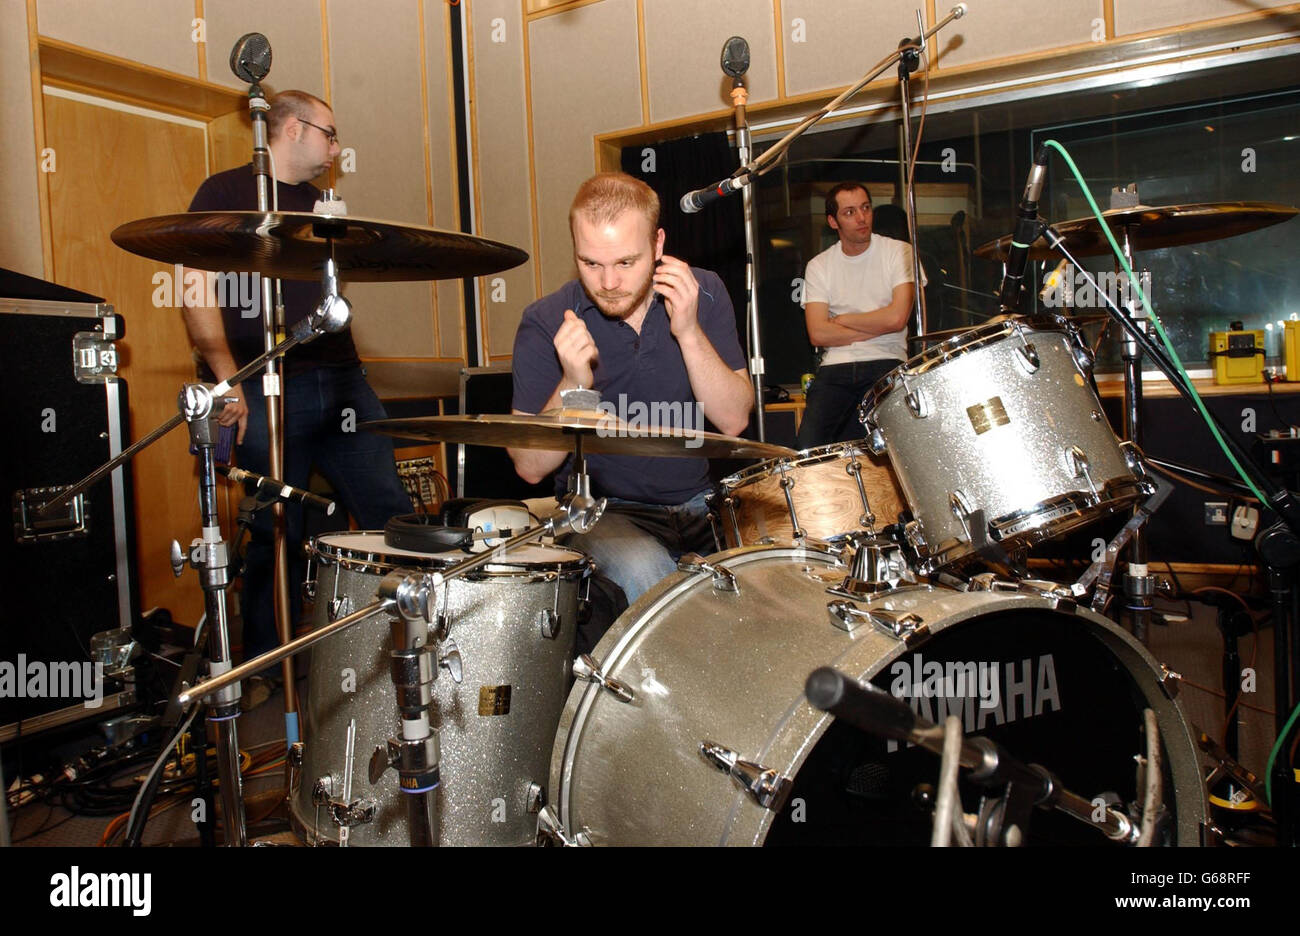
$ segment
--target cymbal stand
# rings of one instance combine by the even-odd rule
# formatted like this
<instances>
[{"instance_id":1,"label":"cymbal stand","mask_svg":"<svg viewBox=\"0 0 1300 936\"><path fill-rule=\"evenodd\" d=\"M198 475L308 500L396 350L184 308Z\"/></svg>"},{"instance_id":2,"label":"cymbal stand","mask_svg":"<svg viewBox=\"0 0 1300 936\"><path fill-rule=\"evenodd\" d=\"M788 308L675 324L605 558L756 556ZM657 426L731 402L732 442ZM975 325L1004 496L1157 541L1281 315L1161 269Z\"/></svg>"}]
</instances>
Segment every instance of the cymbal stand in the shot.
<instances>
[{"instance_id":1,"label":"cymbal stand","mask_svg":"<svg viewBox=\"0 0 1300 936\"><path fill-rule=\"evenodd\" d=\"M908 167L912 158L912 135L910 105L911 98L910 75L920 66L920 58L925 42L924 22L919 8L917 12L918 39L906 38L900 41L898 70L902 115L900 127L900 140L902 151L901 167L903 172L904 198L911 240L914 295L913 306L918 338L923 337L928 329L921 270L919 235L916 217L916 203L914 187Z\"/></svg>"}]
</instances>

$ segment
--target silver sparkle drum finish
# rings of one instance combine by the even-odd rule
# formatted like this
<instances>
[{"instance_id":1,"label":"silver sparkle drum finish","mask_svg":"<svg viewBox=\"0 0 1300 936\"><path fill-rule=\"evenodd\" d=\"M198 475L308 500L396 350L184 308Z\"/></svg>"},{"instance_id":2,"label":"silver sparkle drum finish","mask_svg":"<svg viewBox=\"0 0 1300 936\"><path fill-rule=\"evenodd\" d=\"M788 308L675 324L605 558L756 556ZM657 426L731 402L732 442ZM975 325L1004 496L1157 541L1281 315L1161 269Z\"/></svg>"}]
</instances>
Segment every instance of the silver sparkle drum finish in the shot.
<instances>
[{"instance_id":1,"label":"silver sparkle drum finish","mask_svg":"<svg viewBox=\"0 0 1300 936\"><path fill-rule=\"evenodd\" d=\"M921 572L929 572L975 553L986 540L1008 547L1028 545L1063 533L1138 502L1153 491L1132 448L1117 441L1088 378L1092 358L1068 320L1055 315L991 323L932 347L884 377L865 397L859 411L876 451L887 451L914 518L906 534L922 560Z\"/></svg>"},{"instance_id":2,"label":"silver sparkle drum finish","mask_svg":"<svg viewBox=\"0 0 1300 936\"><path fill-rule=\"evenodd\" d=\"M1104 618L1035 590L970 592L914 585L846 605L874 614L880 624L838 605L826 585L839 582L846 570L830 554L789 547L750 547L708 557L713 571L675 574L637 601L592 651L602 679L631 694L631 702L593 681L577 683L565 707L551 762L552 806L562 835L579 844L929 844L931 813L917 804L918 786L937 783L940 759L924 749L903 747L860 732L809 706L802 693L809 672L827 664L906 698L918 713L941 722L949 711L964 718L968 731L1003 743L1016 757L1052 768L1069 788L1089 799L1111 790L1128 803L1140 797L1133 756L1144 752L1143 708L1155 710L1162 741L1164 802L1169 814L1162 842L1199 845L1207 811L1192 734L1166 673L1139 643ZM1060 813L1034 810L1027 838L1028 844L1113 844L1093 828ZM766 807L701 751L704 744L771 773L772 802ZM922 682L936 664L946 668L974 664L974 687ZM961 795L967 813L978 807L978 789L962 778ZM900 636L883 626L896 622Z\"/></svg>"},{"instance_id":3,"label":"silver sparkle drum finish","mask_svg":"<svg viewBox=\"0 0 1300 936\"><path fill-rule=\"evenodd\" d=\"M864 441L840 442L799 452L796 456L767 460L722 479L720 495L712 504L721 522L722 539L726 548L806 537L833 543L847 534L896 522L904 500L885 457L871 453Z\"/></svg>"},{"instance_id":4,"label":"silver sparkle drum finish","mask_svg":"<svg viewBox=\"0 0 1300 936\"><path fill-rule=\"evenodd\" d=\"M532 845L535 835L537 798L544 790L551 747L568 686L580 587L591 563L582 553L553 546L529 545L466 576L448 582L436 592L438 614L446 614L448 635L436 644L436 657L446 660L433 685L432 723L441 736L441 785L437 791L440 845ZM316 788L323 785L341 799L349 722L357 721L351 800L374 800L374 819L350 827L348 845L409 845L407 818L394 768L386 771L373 786L366 773L372 753L400 730L390 666L390 616L381 613L313 646L305 707L303 762L289 800L295 827L310 844L338 844L338 830ZM317 536L307 548L313 564L316 626L372 603L381 578L396 567L436 571L464 557L459 553L419 553L387 546L380 532L354 532Z\"/></svg>"}]
</instances>

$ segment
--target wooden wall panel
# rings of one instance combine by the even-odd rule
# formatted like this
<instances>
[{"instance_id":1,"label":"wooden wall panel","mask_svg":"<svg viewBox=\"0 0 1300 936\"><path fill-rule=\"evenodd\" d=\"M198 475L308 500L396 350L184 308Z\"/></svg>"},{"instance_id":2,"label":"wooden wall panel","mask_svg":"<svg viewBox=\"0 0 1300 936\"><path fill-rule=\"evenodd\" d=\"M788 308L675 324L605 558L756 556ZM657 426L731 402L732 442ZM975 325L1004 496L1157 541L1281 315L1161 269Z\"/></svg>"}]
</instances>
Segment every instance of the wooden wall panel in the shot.
<instances>
[{"instance_id":1,"label":"wooden wall panel","mask_svg":"<svg viewBox=\"0 0 1300 936\"><path fill-rule=\"evenodd\" d=\"M542 291L552 291L574 275L571 242L567 220L568 207L579 183L594 172L594 136L598 133L642 124L635 0L604 0L534 20L529 24L531 77L534 118L534 157L537 162L537 201L541 242L536 253L542 269Z\"/></svg>"},{"instance_id":2,"label":"wooden wall panel","mask_svg":"<svg viewBox=\"0 0 1300 936\"><path fill-rule=\"evenodd\" d=\"M212 82L242 89L248 88L231 71L228 63L231 50L239 37L250 32L260 32L269 39L272 50L272 66L265 85L272 90L301 89L325 98L320 0L276 0L275 4L260 0L204 0L204 15L207 21L207 78Z\"/></svg>"},{"instance_id":3,"label":"wooden wall panel","mask_svg":"<svg viewBox=\"0 0 1300 936\"><path fill-rule=\"evenodd\" d=\"M208 161L209 173L213 174L250 163L253 145L251 122L247 111L240 110L214 119L208 122L209 152Z\"/></svg>"},{"instance_id":4,"label":"wooden wall panel","mask_svg":"<svg viewBox=\"0 0 1300 936\"><path fill-rule=\"evenodd\" d=\"M476 173L479 198L479 234L517 246L533 255L531 202L525 86L521 49L523 22L519 0L479 0L471 6L477 145ZM514 336L524 307L537 297L532 259L519 267L480 279L485 351L490 358L511 354Z\"/></svg>"},{"instance_id":5,"label":"wooden wall panel","mask_svg":"<svg viewBox=\"0 0 1300 936\"><path fill-rule=\"evenodd\" d=\"M445 0L424 0L425 43L430 161L434 226L451 230L459 229L456 181L456 145L452 91L450 39L448 23L449 13ZM464 305L461 285L455 281L443 281L435 284L438 346L437 353L443 357L465 358L464 333Z\"/></svg>"},{"instance_id":6,"label":"wooden wall panel","mask_svg":"<svg viewBox=\"0 0 1300 936\"><path fill-rule=\"evenodd\" d=\"M14 2L0 3L0 125L5 129L0 135L0 204L4 205L4 223L0 225L0 266L29 275L44 278L42 243L41 210L38 187L40 180L33 105L26 5Z\"/></svg>"},{"instance_id":7,"label":"wooden wall panel","mask_svg":"<svg viewBox=\"0 0 1300 936\"><path fill-rule=\"evenodd\" d=\"M651 123L732 107L731 81L720 69L721 48L730 36L741 36L749 42L752 64L746 76L750 104L777 98L776 50L772 0L714 0L705 16L695 0L652 0L644 5L646 61Z\"/></svg>"},{"instance_id":8,"label":"wooden wall panel","mask_svg":"<svg viewBox=\"0 0 1300 936\"><path fill-rule=\"evenodd\" d=\"M191 38L195 8L193 0L37 0L39 34L187 76L198 77L198 50Z\"/></svg>"},{"instance_id":9,"label":"wooden wall panel","mask_svg":"<svg viewBox=\"0 0 1300 936\"><path fill-rule=\"evenodd\" d=\"M1168 27L1179 27L1195 22L1233 16L1269 8L1294 6L1294 0L1250 0L1249 4L1236 0L1114 0L1115 14L1115 34L1120 36Z\"/></svg>"},{"instance_id":10,"label":"wooden wall panel","mask_svg":"<svg viewBox=\"0 0 1300 936\"><path fill-rule=\"evenodd\" d=\"M1094 41L1094 35L1104 36L1104 12L1102 0L1078 0L1053 6L1049 13L1038 0L967 0L970 10L963 18L951 24L940 34L938 64L945 68L1070 46L1077 46ZM954 42L954 37L961 37L960 45ZM951 9L945 3L940 8Z\"/></svg>"},{"instance_id":11,"label":"wooden wall panel","mask_svg":"<svg viewBox=\"0 0 1300 936\"><path fill-rule=\"evenodd\" d=\"M399 222L427 224L418 6L408 0L373 0L367 3L331 0L328 5L329 55L333 104L342 147L355 150L355 173L340 173L335 181L352 214ZM434 356L435 352L431 293L426 283L348 284L345 293L354 306L353 335L362 357Z\"/></svg>"},{"instance_id":12,"label":"wooden wall panel","mask_svg":"<svg viewBox=\"0 0 1300 936\"><path fill-rule=\"evenodd\" d=\"M47 140L59 153L59 171L51 175L51 204L56 282L106 297L126 321L125 339L119 343L123 375L128 384L133 438L138 438L176 413L177 390L195 377L190 348L179 307L155 307L153 274L172 268L127 253L113 244L108 236L116 226L133 219L183 210L205 176L204 129L48 95L44 96ZM180 622L193 626L202 612L202 594L192 570L175 580L168 559L168 544L174 538L185 544L200 533L194 458L188 454L188 436L181 427L137 456L133 462L142 607L166 606ZM113 153L113 171L104 172L104 153Z\"/></svg>"},{"instance_id":13,"label":"wooden wall panel","mask_svg":"<svg viewBox=\"0 0 1300 936\"><path fill-rule=\"evenodd\" d=\"M873 0L868 4L855 0L782 0L782 38L785 60L786 94L794 95L853 85L874 64L896 47L902 37L916 35L915 9L925 6L915 0Z\"/></svg>"}]
</instances>

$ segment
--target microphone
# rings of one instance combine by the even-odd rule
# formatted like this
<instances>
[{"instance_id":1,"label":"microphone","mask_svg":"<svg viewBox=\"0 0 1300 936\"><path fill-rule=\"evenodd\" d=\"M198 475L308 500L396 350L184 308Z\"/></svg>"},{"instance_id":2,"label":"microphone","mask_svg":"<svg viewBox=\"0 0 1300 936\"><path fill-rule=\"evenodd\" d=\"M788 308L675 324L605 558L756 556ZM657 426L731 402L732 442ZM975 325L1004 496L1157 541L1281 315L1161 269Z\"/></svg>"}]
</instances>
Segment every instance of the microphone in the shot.
<instances>
[{"instance_id":1,"label":"microphone","mask_svg":"<svg viewBox=\"0 0 1300 936\"><path fill-rule=\"evenodd\" d=\"M742 189L750 180L749 176L743 176L739 178L727 178L713 186L709 186L686 193L680 200L680 207L683 212L689 214L697 213L709 204Z\"/></svg>"},{"instance_id":2,"label":"microphone","mask_svg":"<svg viewBox=\"0 0 1300 936\"><path fill-rule=\"evenodd\" d=\"M249 33L240 37L236 42L231 53L229 63L234 74L243 81L250 84L257 84L270 72L272 53L269 41L265 35L258 33Z\"/></svg>"},{"instance_id":3,"label":"microphone","mask_svg":"<svg viewBox=\"0 0 1300 936\"><path fill-rule=\"evenodd\" d=\"M249 471L234 467L218 465L217 471L234 481L241 482L257 491L276 496L289 503L298 503L324 511L327 516L332 515L336 507L336 503L309 492L286 484L281 481Z\"/></svg>"},{"instance_id":4,"label":"microphone","mask_svg":"<svg viewBox=\"0 0 1300 936\"><path fill-rule=\"evenodd\" d=\"M736 35L726 40L721 55L721 67L723 72L734 79L739 79L746 73L750 64L750 51L747 41L743 38Z\"/></svg>"},{"instance_id":5,"label":"microphone","mask_svg":"<svg viewBox=\"0 0 1300 936\"><path fill-rule=\"evenodd\" d=\"M1036 154L1020 204L1017 222L1006 261L1004 276L999 293L999 305L1003 313L1013 313L1018 305L1019 295L1027 265L1030 245L1041 236L1044 227L1038 216L1038 203L1044 183L1049 152L1046 146L1041 146Z\"/></svg>"}]
</instances>

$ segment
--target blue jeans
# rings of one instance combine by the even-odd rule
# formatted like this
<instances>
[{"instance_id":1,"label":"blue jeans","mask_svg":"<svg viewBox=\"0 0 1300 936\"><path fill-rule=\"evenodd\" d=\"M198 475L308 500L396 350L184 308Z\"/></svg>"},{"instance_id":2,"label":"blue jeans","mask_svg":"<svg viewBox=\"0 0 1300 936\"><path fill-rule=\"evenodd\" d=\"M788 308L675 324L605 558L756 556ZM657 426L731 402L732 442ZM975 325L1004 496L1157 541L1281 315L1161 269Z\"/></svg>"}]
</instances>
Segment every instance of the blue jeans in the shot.
<instances>
[{"instance_id":1,"label":"blue jeans","mask_svg":"<svg viewBox=\"0 0 1300 936\"><path fill-rule=\"evenodd\" d=\"M858 419L858 407L865 395L878 380L903 362L890 359L820 366L808 390L805 409L796 438L795 448L802 450L842 441L862 439L867 434Z\"/></svg>"},{"instance_id":2,"label":"blue jeans","mask_svg":"<svg viewBox=\"0 0 1300 936\"><path fill-rule=\"evenodd\" d=\"M714 551L712 531L708 521L707 492L701 492L682 505L669 506L653 505L610 498L604 514L589 533L571 535L564 545L587 552L597 563L596 571L620 586L630 604L660 581L675 571L678 559L686 553L695 552L706 555Z\"/></svg>"},{"instance_id":3,"label":"blue jeans","mask_svg":"<svg viewBox=\"0 0 1300 936\"><path fill-rule=\"evenodd\" d=\"M284 379L284 482L306 489L313 465L331 484L340 503L362 529L381 529L391 516L411 512L411 502L396 473L393 445L389 437L360 430L361 423L387 416L359 366L337 368L318 368ZM274 556L271 509L259 510L250 533L241 600L245 660L278 646L273 614ZM244 443L237 448L239 466L266 475L269 464L265 406L260 377L247 380L242 386L249 413ZM301 504L286 504L286 524L290 569L291 620L296 622L301 614L301 584L305 572L302 552L303 516Z\"/></svg>"}]
</instances>

